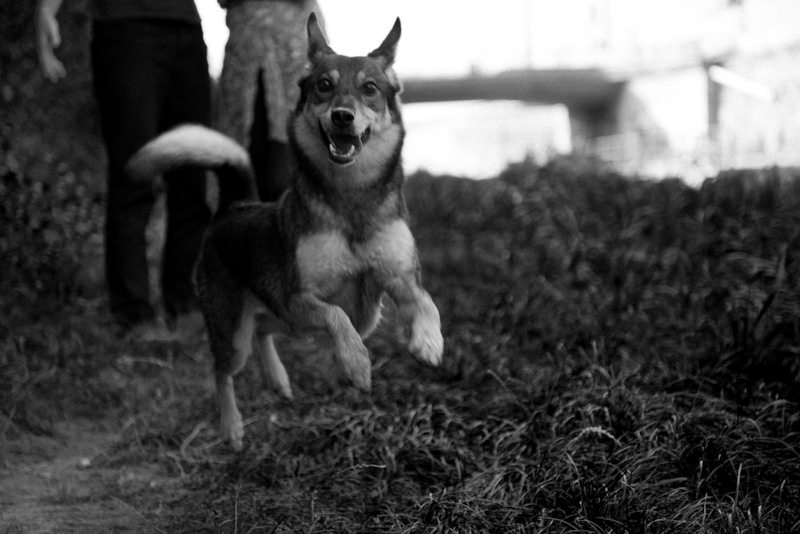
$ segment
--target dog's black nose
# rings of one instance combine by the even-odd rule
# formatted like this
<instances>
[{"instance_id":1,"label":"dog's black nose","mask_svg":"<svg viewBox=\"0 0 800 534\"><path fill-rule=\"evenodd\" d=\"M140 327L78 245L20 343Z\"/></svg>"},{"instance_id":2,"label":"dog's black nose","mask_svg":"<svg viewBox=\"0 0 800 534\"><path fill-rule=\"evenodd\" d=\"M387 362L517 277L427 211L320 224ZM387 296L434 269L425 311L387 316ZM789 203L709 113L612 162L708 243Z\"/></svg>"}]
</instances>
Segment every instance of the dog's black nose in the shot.
<instances>
[{"instance_id":1,"label":"dog's black nose","mask_svg":"<svg viewBox=\"0 0 800 534\"><path fill-rule=\"evenodd\" d=\"M338 108L333 110L331 116L332 121L335 126L340 127L349 127L354 122L355 116L351 110L347 109Z\"/></svg>"}]
</instances>

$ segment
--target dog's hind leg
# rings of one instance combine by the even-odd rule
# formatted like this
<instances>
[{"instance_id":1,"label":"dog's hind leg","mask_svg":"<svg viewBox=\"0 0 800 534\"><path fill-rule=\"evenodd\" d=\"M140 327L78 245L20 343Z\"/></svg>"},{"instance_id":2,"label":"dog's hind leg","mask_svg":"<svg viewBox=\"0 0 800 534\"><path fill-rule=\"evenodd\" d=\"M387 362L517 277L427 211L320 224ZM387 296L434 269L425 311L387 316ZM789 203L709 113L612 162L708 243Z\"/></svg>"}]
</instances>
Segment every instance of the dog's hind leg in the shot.
<instances>
[{"instance_id":1,"label":"dog's hind leg","mask_svg":"<svg viewBox=\"0 0 800 534\"><path fill-rule=\"evenodd\" d=\"M288 375L280 359L274 343L274 337L271 333L266 335L260 336L256 347L257 361L261 370L262 375L267 382L277 389L278 392L285 398L290 400L293 399L293 395Z\"/></svg>"},{"instance_id":2,"label":"dog's hind leg","mask_svg":"<svg viewBox=\"0 0 800 534\"><path fill-rule=\"evenodd\" d=\"M243 446L244 428L242 418L237 406L235 395L233 377L244 365L251 352L255 321L252 309L245 303L238 323L232 331L219 323L209 321L209 335L215 360L216 386L220 409L220 432L223 438L228 441L234 450L241 450Z\"/></svg>"}]
</instances>

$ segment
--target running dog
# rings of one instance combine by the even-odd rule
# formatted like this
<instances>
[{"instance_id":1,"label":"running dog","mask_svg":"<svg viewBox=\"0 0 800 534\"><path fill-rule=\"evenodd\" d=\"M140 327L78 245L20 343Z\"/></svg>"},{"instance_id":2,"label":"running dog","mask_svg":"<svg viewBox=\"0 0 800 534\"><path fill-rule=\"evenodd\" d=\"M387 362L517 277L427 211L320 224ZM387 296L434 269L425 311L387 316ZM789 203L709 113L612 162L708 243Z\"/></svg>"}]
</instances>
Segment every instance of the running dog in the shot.
<instances>
[{"instance_id":1,"label":"running dog","mask_svg":"<svg viewBox=\"0 0 800 534\"><path fill-rule=\"evenodd\" d=\"M371 390L371 362L363 340L377 327L384 292L393 300L409 334L408 350L422 363L440 365L443 349L439 313L429 294L423 289L416 246L408 225L403 189L404 177L400 159L404 135L399 96L402 87L392 67L401 31L399 18L380 46L365 57L342 56L332 51L312 13L307 23L309 67L300 83L301 95L289 124L290 143L297 164L292 186L277 203L259 203L249 158L244 148L221 134L197 125L180 126L147 143L128 163L128 172L137 179L149 179L175 167L194 166L215 170L220 182L219 206L205 239L197 267L197 289L214 359L222 435L236 451L243 447L244 428L235 398L233 378L251 354L257 317L268 333L261 341L264 366L281 395L292 398L288 376L277 354L273 338L280 334L315 341L333 349L335 358L347 378L361 391Z\"/></svg>"}]
</instances>

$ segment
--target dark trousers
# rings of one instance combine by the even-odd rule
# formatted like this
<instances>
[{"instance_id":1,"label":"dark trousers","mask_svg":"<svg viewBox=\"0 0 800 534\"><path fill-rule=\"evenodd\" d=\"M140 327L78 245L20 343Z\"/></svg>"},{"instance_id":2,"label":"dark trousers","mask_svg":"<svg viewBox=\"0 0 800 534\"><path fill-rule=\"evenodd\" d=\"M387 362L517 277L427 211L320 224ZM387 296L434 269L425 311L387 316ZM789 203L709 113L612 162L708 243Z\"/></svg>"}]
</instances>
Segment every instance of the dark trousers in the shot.
<instances>
[{"instance_id":1,"label":"dark trousers","mask_svg":"<svg viewBox=\"0 0 800 534\"><path fill-rule=\"evenodd\" d=\"M121 324L133 324L152 319L156 314L150 298L145 232L156 197L152 183L130 181L124 172L125 162L143 145L158 134L178 124L187 122L208 124L210 117L210 84L205 47L200 26L169 20L129 19L95 22L92 46L92 63L95 93L100 109L102 128L108 159L108 195L106 215L106 273L112 313ZM175 315L193 309L195 302L192 272L210 215L205 196L206 187L204 171L193 169L165 174L167 218L166 239L161 268L161 285L165 308L168 314Z\"/></svg>"}]
</instances>

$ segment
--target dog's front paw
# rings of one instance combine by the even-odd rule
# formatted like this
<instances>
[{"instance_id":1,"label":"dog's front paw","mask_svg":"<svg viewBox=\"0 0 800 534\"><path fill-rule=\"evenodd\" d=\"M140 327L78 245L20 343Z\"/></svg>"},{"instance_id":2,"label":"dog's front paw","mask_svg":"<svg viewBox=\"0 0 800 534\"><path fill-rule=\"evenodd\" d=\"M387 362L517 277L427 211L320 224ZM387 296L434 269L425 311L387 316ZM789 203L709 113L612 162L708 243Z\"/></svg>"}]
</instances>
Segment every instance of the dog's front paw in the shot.
<instances>
[{"instance_id":1,"label":"dog's front paw","mask_svg":"<svg viewBox=\"0 0 800 534\"><path fill-rule=\"evenodd\" d=\"M413 322L411 330L411 335L409 343L409 349L413 356L424 363L434 366L441 365L443 350L443 337L441 333L439 321L426 316L417 316Z\"/></svg>"},{"instance_id":2,"label":"dog's front paw","mask_svg":"<svg viewBox=\"0 0 800 534\"><path fill-rule=\"evenodd\" d=\"M230 413L224 413L221 415L220 426L220 432L223 439L228 442L233 450L238 452L242 450L243 446L244 428L241 416L237 411Z\"/></svg>"}]
</instances>

